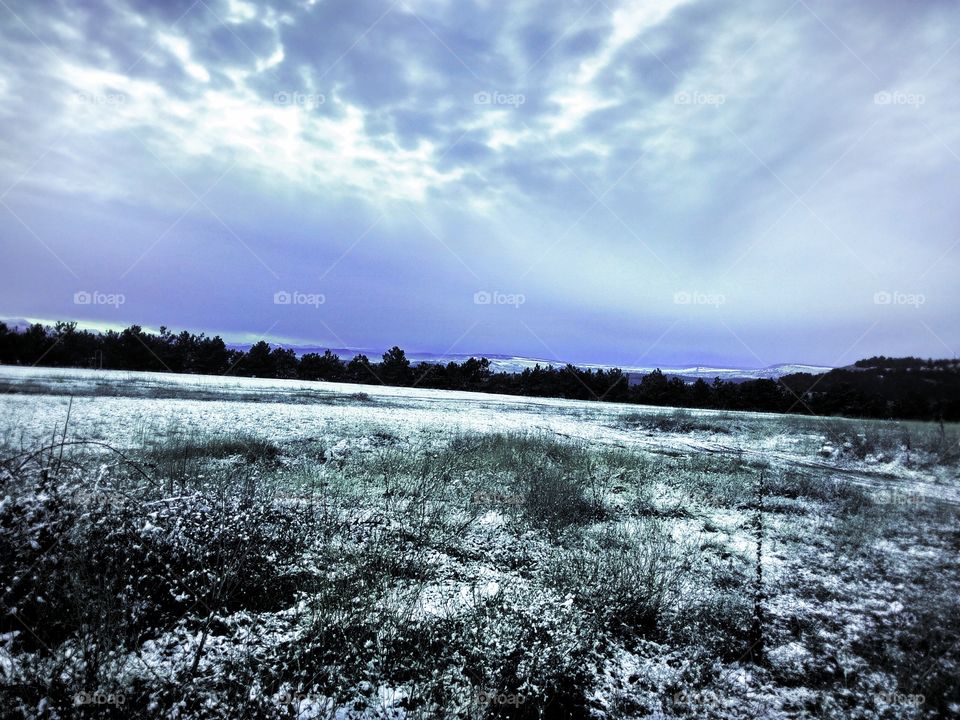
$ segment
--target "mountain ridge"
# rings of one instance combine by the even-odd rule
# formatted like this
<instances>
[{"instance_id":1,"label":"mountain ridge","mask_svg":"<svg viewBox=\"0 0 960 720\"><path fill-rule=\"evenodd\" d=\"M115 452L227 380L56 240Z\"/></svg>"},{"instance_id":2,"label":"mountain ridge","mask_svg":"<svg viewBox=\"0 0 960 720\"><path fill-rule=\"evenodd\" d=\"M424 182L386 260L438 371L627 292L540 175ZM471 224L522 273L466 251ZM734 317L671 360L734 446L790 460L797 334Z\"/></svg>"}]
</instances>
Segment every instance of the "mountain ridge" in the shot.
<instances>
[{"instance_id":1,"label":"mountain ridge","mask_svg":"<svg viewBox=\"0 0 960 720\"><path fill-rule=\"evenodd\" d=\"M803 363L780 363L758 368L734 367L722 367L707 365L665 366L629 366L605 363L581 363L496 353L438 353L409 351L405 354L412 364L462 362L470 358L485 358L489 360L491 371L498 372L519 373L528 368L553 366L558 368L569 364L584 370L606 370L618 368L634 379L658 369L667 377L676 377L689 381L700 379L710 381L719 376L722 380L737 381L764 379L773 379L797 373L822 374L835 368ZM386 350L367 348L332 348L310 345L289 345L282 346L291 349L299 356L310 353L322 353L328 350L347 362L358 354L363 354L375 360ZM227 343L227 348L248 351L251 343Z\"/></svg>"}]
</instances>

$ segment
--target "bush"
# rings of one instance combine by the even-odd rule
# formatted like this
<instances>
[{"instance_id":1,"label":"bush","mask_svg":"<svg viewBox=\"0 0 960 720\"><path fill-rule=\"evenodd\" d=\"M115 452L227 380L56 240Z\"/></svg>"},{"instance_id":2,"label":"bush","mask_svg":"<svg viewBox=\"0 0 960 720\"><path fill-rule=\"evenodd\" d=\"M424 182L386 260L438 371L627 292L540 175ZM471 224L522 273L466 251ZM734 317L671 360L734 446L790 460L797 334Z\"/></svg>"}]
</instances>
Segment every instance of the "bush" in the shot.
<instances>
[{"instance_id":1,"label":"bush","mask_svg":"<svg viewBox=\"0 0 960 720\"><path fill-rule=\"evenodd\" d=\"M668 433L688 433L696 431L715 433L729 434L732 421L718 419L712 422L703 417L696 416L688 410L680 408L670 412L642 413L630 413L621 417L620 422L628 428L639 428Z\"/></svg>"},{"instance_id":2,"label":"bush","mask_svg":"<svg viewBox=\"0 0 960 720\"><path fill-rule=\"evenodd\" d=\"M327 604L317 610L312 630L284 646L271 668L297 668L298 675L312 678L315 684L303 692L335 698L335 703L355 702L357 711L382 709L379 688L404 687L409 693L399 701L404 710L415 717L588 718L586 692L596 670L598 645L595 636L575 610L558 599L508 586L487 595L477 593L471 600L438 617L417 613L402 596L373 593L334 593L331 586Z\"/></svg>"},{"instance_id":3,"label":"bush","mask_svg":"<svg viewBox=\"0 0 960 720\"><path fill-rule=\"evenodd\" d=\"M632 532L606 527L597 535L588 535L572 548L559 550L546 571L547 582L557 588L558 592L572 596L577 606L586 610L599 626L618 635L656 636L665 632L669 614L675 609L680 596L680 585L683 572L683 560L672 539L657 521L646 521Z\"/></svg>"},{"instance_id":4,"label":"bush","mask_svg":"<svg viewBox=\"0 0 960 720\"><path fill-rule=\"evenodd\" d=\"M524 508L530 518L535 522L544 524L555 530L573 524L589 522L604 517L603 508L599 501L586 498L582 484L564 475L560 468L548 465L530 468L525 479L526 489Z\"/></svg>"},{"instance_id":5,"label":"bush","mask_svg":"<svg viewBox=\"0 0 960 720\"><path fill-rule=\"evenodd\" d=\"M201 480L209 470L211 460L235 457L245 465L254 466L276 467L280 459L280 449L273 443L258 437L243 435L216 435L212 436L194 435L172 432L156 443L148 443L143 452L142 463L159 482L166 486L168 492L173 492L175 487L182 491L201 489ZM236 475L236 468L232 468L231 475Z\"/></svg>"},{"instance_id":6,"label":"bush","mask_svg":"<svg viewBox=\"0 0 960 720\"><path fill-rule=\"evenodd\" d=\"M956 681L956 669L960 660L960 601L953 593L934 587L928 587L919 592L913 591L908 603L909 612L904 613L893 622L876 619L870 632L864 634L855 644L856 651L869 661L872 667L882 669L891 675L896 685L885 690L906 695L918 695L924 698L922 710L947 718L960 704L960 686Z\"/></svg>"},{"instance_id":7,"label":"bush","mask_svg":"<svg viewBox=\"0 0 960 720\"><path fill-rule=\"evenodd\" d=\"M75 694L114 687L126 655L177 625L206 633L217 616L242 611L274 611L290 606L296 589L307 589L296 571L296 564L310 540L312 527L306 511L261 499L203 495L153 502L121 495L86 492L65 477L51 482L43 473L37 477L7 477L0 490L0 572L7 581L3 597L6 610L0 623L0 632L8 633L8 651L24 659L19 671L33 680L12 693L23 703L47 698L70 709ZM134 712L127 704L120 714Z\"/></svg>"},{"instance_id":8,"label":"bush","mask_svg":"<svg viewBox=\"0 0 960 720\"><path fill-rule=\"evenodd\" d=\"M833 501L841 495L837 482L826 477L802 470L782 470L782 471L769 474L765 479L765 489L772 496L778 496L792 499L805 498L823 501Z\"/></svg>"}]
</instances>

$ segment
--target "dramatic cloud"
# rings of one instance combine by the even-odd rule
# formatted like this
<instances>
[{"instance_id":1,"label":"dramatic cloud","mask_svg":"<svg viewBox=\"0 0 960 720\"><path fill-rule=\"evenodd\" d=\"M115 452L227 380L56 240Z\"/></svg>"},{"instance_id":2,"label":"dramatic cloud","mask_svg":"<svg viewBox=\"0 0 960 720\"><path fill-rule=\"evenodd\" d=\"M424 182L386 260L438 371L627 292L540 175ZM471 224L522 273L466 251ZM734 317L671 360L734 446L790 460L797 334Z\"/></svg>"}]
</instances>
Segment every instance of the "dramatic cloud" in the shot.
<instances>
[{"instance_id":1,"label":"dramatic cloud","mask_svg":"<svg viewBox=\"0 0 960 720\"><path fill-rule=\"evenodd\" d=\"M376 349L396 342L412 350L503 353L626 364L814 362L839 365L874 353L955 356L959 346L960 224L955 198L960 179L960 6L948 1L917 4L675 0L652 2L494 3L487 0L361 0L4 2L0 4L0 233L3 262L0 311L7 316L171 327ZM75 304L73 294L83 290L124 295L120 305ZM323 304L276 303L276 292L322 294Z\"/></svg>"}]
</instances>

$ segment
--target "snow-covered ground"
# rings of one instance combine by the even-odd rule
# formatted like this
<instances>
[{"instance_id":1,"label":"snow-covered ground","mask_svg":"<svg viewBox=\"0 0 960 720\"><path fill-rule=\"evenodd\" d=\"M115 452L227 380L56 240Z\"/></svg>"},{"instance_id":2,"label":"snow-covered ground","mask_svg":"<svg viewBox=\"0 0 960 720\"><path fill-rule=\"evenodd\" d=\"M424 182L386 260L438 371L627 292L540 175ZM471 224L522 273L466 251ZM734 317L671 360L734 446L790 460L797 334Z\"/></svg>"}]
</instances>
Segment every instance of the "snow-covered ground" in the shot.
<instances>
[{"instance_id":1,"label":"snow-covered ground","mask_svg":"<svg viewBox=\"0 0 960 720\"><path fill-rule=\"evenodd\" d=\"M879 718L959 716L960 702L948 679L957 675L958 615L956 427L668 408L378 386L128 372L0 367L0 480L0 532L16 590L6 615L28 618L0 636L0 672L9 684L33 689L16 695L26 717L42 717L70 692L116 698L161 717L280 717L292 697L301 717L464 717L537 716L539 702L576 703L577 718ZM90 609L103 607L98 583L43 584L86 558L98 570L118 567L128 607L164 619L143 630L144 643L105 655L92 688L87 664L80 664ZM191 563L212 530L253 560L236 578L240 607L217 604L206 588L218 572ZM67 542L45 534L58 525L39 519L80 502L82 511ZM47 628L51 602L81 613L81 631L59 635ZM123 462L98 445L30 455L38 446L64 441L99 441L125 453ZM246 487L268 493L252 510L230 494ZM297 533L257 534L285 517L297 519ZM98 539L74 556L57 554L85 532ZM755 653L751 623L760 608L764 653ZM47 481L76 483L65 506ZM155 482L150 488L125 463L129 457ZM210 520L227 486L227 511ZM54 668L67 680L47 685Z\"/></svg>"},{"instance_id":2,"label":"snow-covered ground","mask_svg":"<svg viewBox=\"0 0 960 720\"><path fill-rule=\"evenodd\" d=\"M856 458L844 453L829 420L763 413L704 410L683 411L705 428L686 432L645 428L643 419L669 418L675 411L665 408L627 404L341 383L156 373L0 366L0 386L9 391L0 396L0 421L9 441L29 446L50 437L51 429L65 422L70 404L69 435L131 447L147 436L175 430L203 434L236 433L254 435L280 442L321 438L358 439L379 432L441 440L467 432L515 432L544 433L587 443L644 449L656 452L743 454L774 463L836 472L838 478L882 486L893 483L899 490L960 501L960 486L939 474L919 471L910 465L907 449L881 457Z\"/></svg>"}]
</instances>

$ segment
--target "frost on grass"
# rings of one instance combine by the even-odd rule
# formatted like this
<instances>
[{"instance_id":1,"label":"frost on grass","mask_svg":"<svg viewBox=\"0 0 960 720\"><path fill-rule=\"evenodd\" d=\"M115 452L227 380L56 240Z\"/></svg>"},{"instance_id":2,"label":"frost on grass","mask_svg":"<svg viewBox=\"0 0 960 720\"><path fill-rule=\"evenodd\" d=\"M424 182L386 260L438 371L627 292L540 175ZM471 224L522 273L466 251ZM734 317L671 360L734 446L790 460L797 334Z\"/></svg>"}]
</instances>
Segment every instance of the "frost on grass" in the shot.
<instances>
[{"instance_id":1,"label":"frost on grass","mask_svg":"<svg viewBox=\"0 0 960 720\"><path fill-rule=\"evenodd\" d=\"M333 402L249 402L251 392L288 393L280 381L228 381L219 400L145 395L77 398L64 430L66 400L56 389L2 397L9 419L0 469L0 558L4 609L0 629L3 707L15 717L572 717L576 718L943 717L960 713L957 683L960 624L955 455L947 442L955 428L735 414L671 413L621 420L622 407L371 389L368 398ZM757 481L764 474L763 511L758 510ZM57 380L72 385L90 382L83 374ZM757 532L764 538L757 586Z\"/></svg>"}]
</instances>

